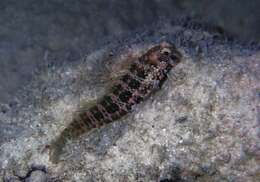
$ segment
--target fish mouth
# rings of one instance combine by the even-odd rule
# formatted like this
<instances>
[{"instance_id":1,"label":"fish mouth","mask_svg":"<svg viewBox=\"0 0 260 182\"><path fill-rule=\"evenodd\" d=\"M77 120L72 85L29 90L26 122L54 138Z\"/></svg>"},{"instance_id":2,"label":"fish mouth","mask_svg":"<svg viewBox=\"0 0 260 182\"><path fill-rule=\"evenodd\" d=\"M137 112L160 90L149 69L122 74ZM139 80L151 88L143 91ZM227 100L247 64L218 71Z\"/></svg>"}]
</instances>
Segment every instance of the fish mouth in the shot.
<instances>
[{"instance_id":1,"label":"fish mouth","mask_svg":"<svg viewBox=\"0 0 260 182\"><path fill-rule=\"evenodd\" d=\"M174 50L170 57L173 61L178 62L180 62L182 58L182 54L178 51L176 50Z\"/></svg>"},{"instance_id":2,"label":"fish mouth","mask_svg":"<svg viewBox=\"0 0 260 182\"><path fill-rule=\"evenodd\" d=\"M170 56L171 61L170 61L172 66L174 66L179 63L180 63L182 58L182 54L174 47L173 46L172 52Z\"/></svg>"}]
</instances>

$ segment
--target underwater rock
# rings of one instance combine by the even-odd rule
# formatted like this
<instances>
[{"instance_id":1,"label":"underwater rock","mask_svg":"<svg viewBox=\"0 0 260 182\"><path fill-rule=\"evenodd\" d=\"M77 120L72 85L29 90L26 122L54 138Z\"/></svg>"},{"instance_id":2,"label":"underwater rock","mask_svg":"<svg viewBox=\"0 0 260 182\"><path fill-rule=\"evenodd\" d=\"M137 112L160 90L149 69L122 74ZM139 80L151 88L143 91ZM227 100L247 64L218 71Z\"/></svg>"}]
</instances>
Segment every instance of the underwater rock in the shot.
<instances>
[{"instance_id":1,"label":"underwater rock","mask_svg":"<svg viewBox=\"0 0 260 182\"><path fill-rule=\"evenodd\" d=\"M226 180L255 181L259 180L258 170L259 156L259 127L260 53L257 47L230 40L216 31L212 31L193 24L189 19L178 23L165 20L156 24L139 30L135 33L111 41L98 50L94 51L78 62L49 69L41 70L31 83L27 85L20 91L24 96L23 100L18 100L17 111L11 115L0 116L4 118L2 126L7 126L8 121L12 120L21 126L26 134L12 134L12 139L1 142L0 165L0 175L4 179L16 179L13 170L22 171L23 176L29 172L31 164L43 165L49 170L52 179L63 181L183 181L217 181ZM68 142L62 155L61 163L54 164L49 160L48 145L70 122L74 113L82 103L99 98L106 92L106 85L112 84L107 78L111 78L115 74L119 64L133 55L140 55L151 46L165 40L173 42L183 55L182 62L169 73L169 78L159 92L155 94L149 99L135 108L134 112L119 120L101 129L82 136L76 141ZM45 171L37 170L30 172L29 181L34 181L47 179ZM1 136L8 137L8 132L2 132Z\"/></svg>"}]
</instances>

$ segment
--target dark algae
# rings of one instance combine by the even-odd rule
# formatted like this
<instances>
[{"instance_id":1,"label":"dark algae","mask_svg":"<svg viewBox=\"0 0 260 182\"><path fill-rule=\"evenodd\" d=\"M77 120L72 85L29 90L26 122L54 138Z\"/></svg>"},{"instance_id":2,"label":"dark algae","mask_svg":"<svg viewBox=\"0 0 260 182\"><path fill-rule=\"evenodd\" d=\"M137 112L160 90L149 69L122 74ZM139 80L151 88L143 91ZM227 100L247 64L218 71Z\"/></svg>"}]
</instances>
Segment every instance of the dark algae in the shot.
<instances>
[{"instance_id":1,"label":"dark algae","mask_svg":"<svg viewBox=\"0 0 260 182\"><path fill-rule=\"evenodd\" d=\"M83 134L119 119L132 111L134 106L146 99L155 91L159 90L167 78L167 75L171 69L177 65L181 60L182 55L173 44L164 42L153 47L137 59L132 62L127 73L119 78L111 88L109 92L104 96L93 106L86 110L79 111L76 115L73 120L61 133L56 140L54 140L50 146L50 158L53 163L57 163L59 160L59 156L62 152L63 148L67 141L76 139Z\"/></svg>"}]
</instances>

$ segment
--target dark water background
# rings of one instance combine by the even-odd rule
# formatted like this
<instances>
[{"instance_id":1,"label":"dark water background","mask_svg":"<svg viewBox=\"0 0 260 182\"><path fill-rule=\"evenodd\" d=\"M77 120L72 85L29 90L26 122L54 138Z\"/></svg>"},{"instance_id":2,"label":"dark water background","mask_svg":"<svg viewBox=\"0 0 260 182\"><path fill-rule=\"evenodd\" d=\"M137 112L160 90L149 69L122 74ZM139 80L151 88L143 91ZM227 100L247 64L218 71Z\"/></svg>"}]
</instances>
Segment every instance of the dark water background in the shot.
<instances>
[{"instance_id":1,"label":"dark water background","mask_svg":"<svg viewBox=\"0 0 260 182\"><path fill-rule=\"evenodd\" d=\"M108 41L107 37L113 37L116 39L124 34L133 32L138 28L149 25L162 18L171 19L175 18L181 15L188 15L221 27L226 31L235 35L244 40L260 41L260 0L254 0L247 1L241 0L219 0L215 1L209 0L194 1L190 0L132 0L128 1L118 0L69 0L25 0L21 1L13 0L0 0L0 102L13 103L14 97L19 96L18 90L31 81L39 73L34 70L41 70L50 69L54 66L61 66L78 62L82 56L100 47Z\"/></svg>"}]
</instances>

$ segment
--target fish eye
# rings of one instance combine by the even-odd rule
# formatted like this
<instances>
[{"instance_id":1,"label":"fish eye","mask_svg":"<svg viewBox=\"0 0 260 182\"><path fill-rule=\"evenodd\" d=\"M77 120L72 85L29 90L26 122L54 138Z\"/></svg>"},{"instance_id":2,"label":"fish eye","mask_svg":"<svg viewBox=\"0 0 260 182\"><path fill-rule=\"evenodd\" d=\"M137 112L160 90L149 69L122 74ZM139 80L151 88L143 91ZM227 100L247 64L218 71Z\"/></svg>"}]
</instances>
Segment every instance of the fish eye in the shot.
<instances>
[{"instance_id":1,"label":"fish eye","mask_svg":"<svg viewBox=\"0 0 260 182\"><path fill-rule=\"evenodd\" d=\"M168 56L171 52L169 48L163 48L160 52L165 55Z\"/></svg>"}]
</instances>

